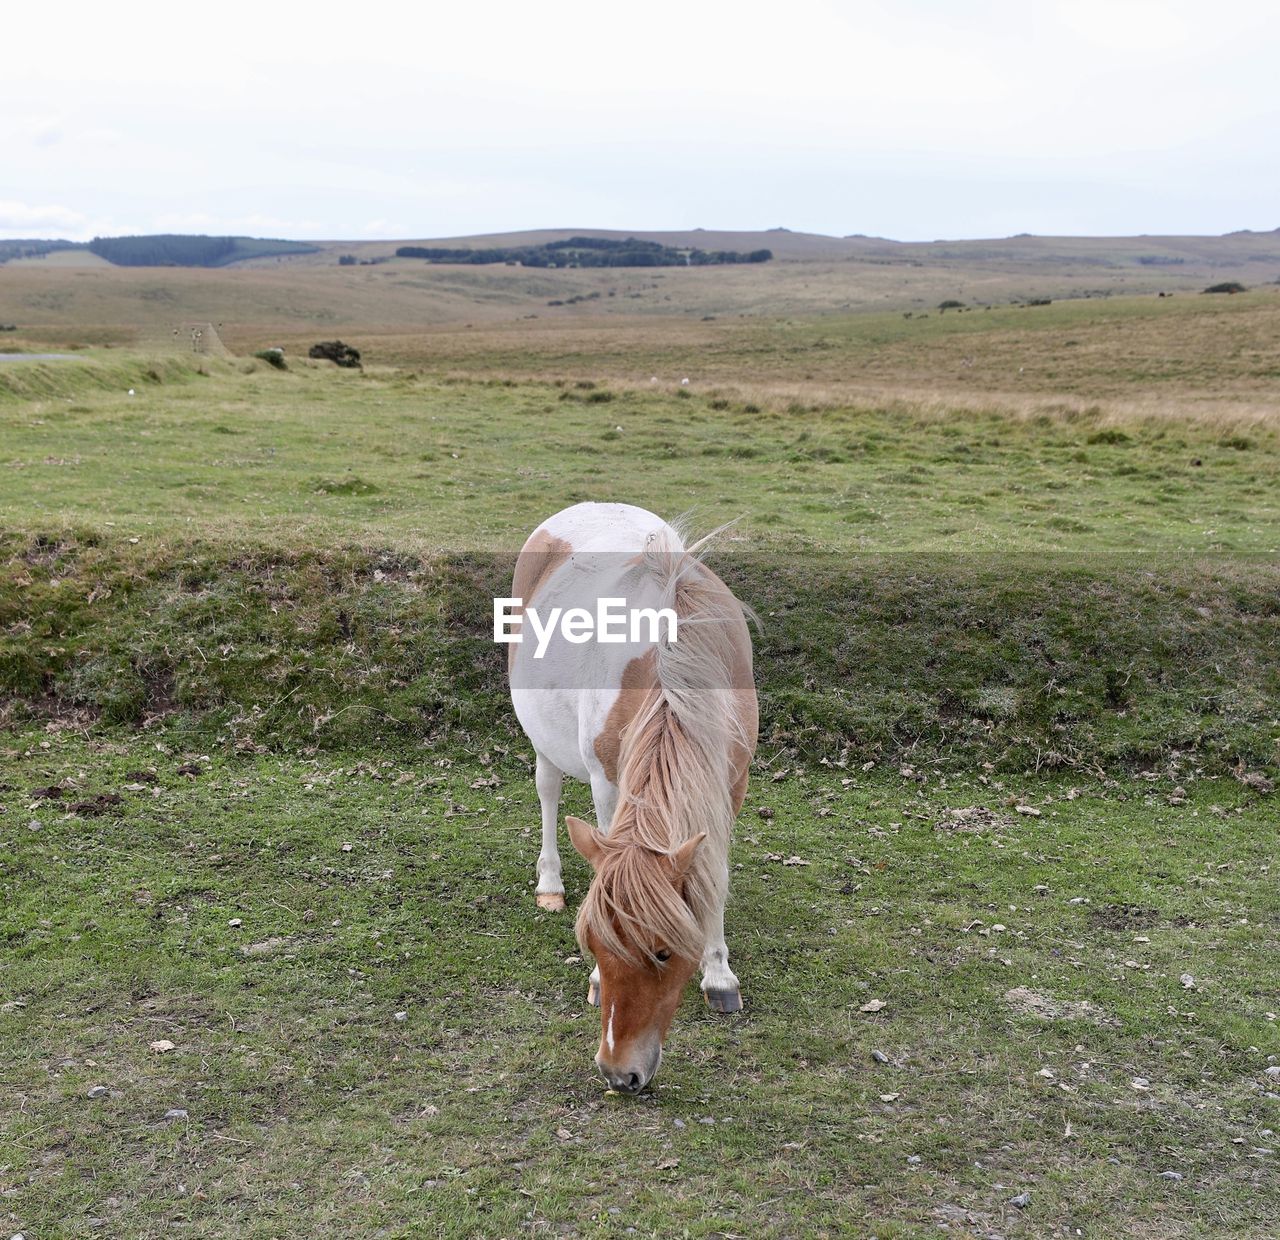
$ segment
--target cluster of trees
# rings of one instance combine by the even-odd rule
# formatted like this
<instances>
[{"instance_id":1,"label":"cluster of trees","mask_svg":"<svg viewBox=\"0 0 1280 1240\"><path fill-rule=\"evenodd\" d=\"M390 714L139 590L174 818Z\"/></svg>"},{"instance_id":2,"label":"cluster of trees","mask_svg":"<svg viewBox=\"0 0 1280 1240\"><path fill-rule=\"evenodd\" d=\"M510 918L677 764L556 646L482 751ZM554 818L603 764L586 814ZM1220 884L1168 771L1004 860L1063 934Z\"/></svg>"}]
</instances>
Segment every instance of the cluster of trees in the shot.
<instances>
[{"instance_id":1,"label":"cluster of trees","mask_svg":"<svg viewBox=\"0 0 1280 1240\"><path fill-rule=\"evenodd\" d=\"M303 242L245 237L159 234L153 235L114 237L95 237L89 244L90 251L115 265L126 266L158 266L217 267L248 258L267 257L316 252L318 247Z\"/></svg>"},{"instance_id":2,"label":"cluster of trees","mask_svg":"<svg viewBox=\"0 0 1280 1240\"><path fill-rule=\"evenodd\" d=\"M704 251L695 248L689 254L690 265L712 265L742 263L759 263L771 261L773 257L771 249L761 249L748 252L726 251Z\"/></svg>"},{"instance_id":3,"label":"cluster of trees","mask_svg":"<svg viewBox=\"0 0 1280 1240\"><path fill-rule=\"evenodd\" d=\"M547 243L545 247L548 251L561 250L593 250L617 252L651 251L662 252L664 248L660 243L632 238L620 239L577 236Z\"/></svg>"},{"instance_id":4,"label":"cluster of trees","mask_svg":"<svg viewBox=\"0 0 1280 1240\"><path fill-rule=\"evenodd\" d=\"M685 250L635 238L618 239L585 237L573 237L540 245L514 247L470 248L403 246L396 250L396 257L422 259L430 262L475 264L516 263L528 267L646 267L768 262L773 256L771 250L763 249L750 252Z\"/></svg>"}]
</instances>

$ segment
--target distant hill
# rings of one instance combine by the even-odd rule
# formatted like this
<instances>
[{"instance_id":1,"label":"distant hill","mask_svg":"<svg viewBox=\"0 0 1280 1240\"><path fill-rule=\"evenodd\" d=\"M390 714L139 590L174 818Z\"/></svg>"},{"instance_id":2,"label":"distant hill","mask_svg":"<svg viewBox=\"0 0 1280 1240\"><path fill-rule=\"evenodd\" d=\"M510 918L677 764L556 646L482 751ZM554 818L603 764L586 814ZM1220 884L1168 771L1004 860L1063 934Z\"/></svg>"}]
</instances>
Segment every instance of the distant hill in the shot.
<instances>
[{"instance_id":1,"label":"distant hill","mask_svg":"<svg viewBox=\"0 0 1280 1240\"><path fill-rule=\"evenodd\" d=\"M0 239L0 264L17 259L42 257L47 254L67 250L83 248L83 243L52 239Z\"/></svg>"},{"instance_id":2,"label":"distant hill","mask_svg":"<svg viewBox=\"0 0 1280 1240\"><path fill-rule=\"evenodd\" d=\"M97 237L88 243L54 239L0 239L0 264L16 260L43 258L48 255L71 251L90 253L116 266L153 267L221 267L248 260L321 253L320 247L311 242L231 236L157 234L119 237Z\"/></svg>"},{"instance_id":3,"label":"distant hill","mask_svg":"<svg viewBox=\"0 0 1280 1240\"><path fill-rule=\"evenodd\" d=\"M858 234L837 237L778 228L756 231L694 229L681 231L592 229L579 227L435 238L300 241L229 236L219 237L176 235L98 238L88 244L61 240L0 240L0 263L65 250L86 249L117 266L219 267L237 264L256 266L266 262L313 265L391 260L402 249L467 251L453 259L433 258L435 262L477 263L474 251L518 250L533 251L593 239L615 247L632 239L673 251L748 255L766 250L779 262L856 262L968 266L994 264L1031 270L1054 267L1117 269L1193 268L1199 271L1280 263L1280 231L1241 230L1218 236L1049 237L1026 234L997 239L944 239L927 242L903 242Z\"/></svg>"},{"instance_id":4,"label":"distant hill","mask_svg":"<svg viewBox=\"0 0 1280 1240\"><path fill-rule=\"evenodd\" d=\"M358 262L392 258L402 248L471 250L534 249L585 237L620 243L631 238L673 249L748 253L768 248L777 262L857 262L969 266L993 263L1030 270L1067 265L1074 268L1131 269L1184 266L1201 270L1280 262L1280 231L1254 232L1246 230L1215 236L1048 237L1027 234L997 239L943 239L926 242L906 242L857 234L840 237L793 231L784 228L756 231L695 229L681 231L596 229L577 227L446 237L389 239L376 241L322 240L314 242L315 252L285 259L291 263L316 264L336 263L342 254Z\"/></svg>"},{"instance_id":5,"label":"distant hill","mask_svg":"<svg viewBox=\"0 0 1280 1240\"><path fill-rule=\"evenodd\" d=\"M944 303L969 309L1130 295L1199 295L1205 288L1232 281L1265 296L1280 296L1280 232L1238 232L1223 236L1043 237L905 242L862 236L835 237L777 229L759 232L706 230L636 232L566 228L456 238L358 241L273 242L244 238L176 238L178 253L161 244L166 238L112 239L135 246L132 262L163 265L122 265L119 248L106 248L108 258L69 242L9 242L9 254L43 249L44 256L11 259L0 280L0 322L47 332L75 327L78 340L171 339L174 326L187 321L220 322L245 334L229 346L262 347L261 330L276 344L289 331L355 338L375 324L411 333L458 324L568 325L645 318L704 323L738 317L760 319L892 311L923 319ZM501 251L564 248L608 254L632 237L681 255L677 265L638 268L575 262L539 267L501 256ZM770 251L774 260L706 266L683 261L695 248L703 253ZM404 247L464 253L429 259L395 256ZM609 244L583 247L583 237Z\"/></svg>"}]
</instances>

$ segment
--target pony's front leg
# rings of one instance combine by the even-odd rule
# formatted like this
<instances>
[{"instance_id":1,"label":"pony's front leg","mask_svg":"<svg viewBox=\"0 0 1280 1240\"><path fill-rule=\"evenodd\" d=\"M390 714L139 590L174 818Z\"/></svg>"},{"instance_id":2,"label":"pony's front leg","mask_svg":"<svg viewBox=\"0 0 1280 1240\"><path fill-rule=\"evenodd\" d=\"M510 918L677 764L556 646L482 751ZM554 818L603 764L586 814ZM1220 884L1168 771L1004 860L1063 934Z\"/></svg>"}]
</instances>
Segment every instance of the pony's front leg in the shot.
<instances>
[{"instance_id":1,"label":"pony's front leg","mask_svg":"<svg viewBox=\"0 0 1280 1240\"><path fill-rule=\"evenodd\" d=\"M609 833L616 808L618 796L618 787L610 781L604 770L591 772L590 783L596 812L598 829L605 835Z\"/></svg>"},{"instance_id":2,"label":"pony's front leg","mask_svg":"<svg viewBox=\"0 0 1280 1240\"><path fill-rule=\"evenodd\" d=\"M536 868L537 874L536 899L539 907L553 911L565 910L565 902L557 835L559 806L563 781L563 772L541 754L537 752L535 779L541 810L541 849Z\"/></svg>"},{"instance_id":3,"label":"pony's front leg","mask_svg":"<svg viewBox=\"0 0 1280 1240\"><path fill-rule=\"evenodd\" d=\"M707 1006L714 1012L729 1013L739 1011L743 1007L739 986L739 980L729 967L727 948L724 935L724 903L722 897L717 903L708 932L701 963L703 976L701 986Z\"/></svg>"},{"instance_id":4,"label":"pony's front leg","mask_svg":"<svg viewBox=\"0 0 1280 1240\"><path fill-rule=\"evenodd\" d=\"M590 781L597 819L598 828L603 834L608 834L616 808L618 789L601 768L591 772ZM587 1001L590 1006L600 1007L600 976L599 967L595 966L590 976Z\"/></svg>"}]
</instances>

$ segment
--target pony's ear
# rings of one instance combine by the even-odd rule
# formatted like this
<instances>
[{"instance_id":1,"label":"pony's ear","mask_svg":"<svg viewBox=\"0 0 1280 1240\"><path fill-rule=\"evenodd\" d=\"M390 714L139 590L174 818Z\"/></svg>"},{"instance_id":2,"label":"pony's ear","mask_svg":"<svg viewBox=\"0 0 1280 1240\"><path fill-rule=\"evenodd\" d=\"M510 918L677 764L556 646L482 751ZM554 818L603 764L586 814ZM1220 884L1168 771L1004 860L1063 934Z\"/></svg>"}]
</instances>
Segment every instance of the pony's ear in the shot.
<instances>
[{"instance_id":1,"label":"pony's ear","mask_svg":"<svg viewBox=\"0 0 1280 1240\"><path fill-rule=\"evenodd\" d=\"M565 816L571 842L576 851L594 868L598 867L604 852L604 846L602 838L597 830L585 821L572 816Z\"/></svg>"},{"instance_id":2,"label":"pony's ear","mask_svg":"<svg viewBox=\"0 0 1280 1240\"><path fill-rule=\"evenodd\" d=\"M699 848L704 842L706 838L706 832L702 832L683 843L677 850L670 855L675 874L675 879L678 883L686 876L694 860Z\"/></svg>"}]
</instances>

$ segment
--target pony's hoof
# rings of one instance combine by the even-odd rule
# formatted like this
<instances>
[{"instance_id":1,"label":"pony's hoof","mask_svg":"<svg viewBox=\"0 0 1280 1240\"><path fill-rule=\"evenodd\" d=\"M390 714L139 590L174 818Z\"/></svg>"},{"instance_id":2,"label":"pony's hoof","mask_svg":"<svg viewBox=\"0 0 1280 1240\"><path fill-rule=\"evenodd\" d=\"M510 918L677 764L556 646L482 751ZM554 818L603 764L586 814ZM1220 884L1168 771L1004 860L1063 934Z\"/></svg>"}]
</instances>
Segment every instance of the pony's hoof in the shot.
<instances>
[{"instance_id":1,"label":"pony's hoof","mask_svg":"<svg viewBox=\"0 0 1280 1240\"><path fill-rule=\"evenodd\" d=\"M550 911L564 911L566 907L564 892L536 893L537 907Z\"/></svg>"},{"instance_id":2,"label":"pony's hoof","mask_svg":"<svg viewBox=\"0 0 1280 1240\"><path fill-rule=\"evenodd\" d=\"M590 981L587 999L588 1004L595 1007L600 1007L600 994L598 982Z\"/></svg>"},{"instance_id":3,"label":"pony's hoof","mask_svg":"<svg viewBox=\"0 0 1280 1240\"><path fill-rule=\"evenodd\" d=\"M741 1010L743 1006L740 991L735 989L708 989L703 992L705 1001L710 1010L719 1013L733 1013Z\"/></svg>"}]
</instances>

